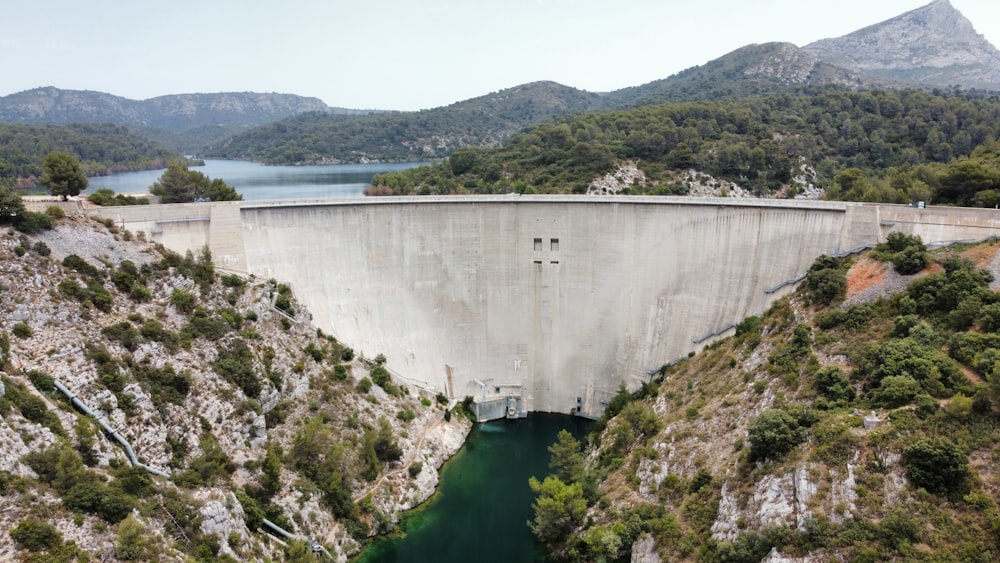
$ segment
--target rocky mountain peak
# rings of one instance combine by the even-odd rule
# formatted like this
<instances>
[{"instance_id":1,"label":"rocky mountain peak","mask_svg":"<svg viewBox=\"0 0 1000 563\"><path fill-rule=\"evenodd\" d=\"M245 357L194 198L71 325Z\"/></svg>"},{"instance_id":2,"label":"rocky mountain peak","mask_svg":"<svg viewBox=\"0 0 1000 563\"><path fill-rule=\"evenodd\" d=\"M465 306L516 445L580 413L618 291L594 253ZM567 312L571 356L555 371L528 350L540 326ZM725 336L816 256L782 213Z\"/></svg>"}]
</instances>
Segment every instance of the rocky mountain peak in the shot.
<instances>
[{"instance_id":1,"label":"rocky mountain peak","mask_svg":"<svg viewBox=\"0 0 1000 563\"><path fill-rule=\"evenodd\" d=\"M935 0L929 4L885 21L864 28L839 38L822 39L803 47L826 63L886 79L943 86L956 85L969 88L1000 89L1000 52L973 28L973 24L947 0Z\"/></svg>"}]
</instances>

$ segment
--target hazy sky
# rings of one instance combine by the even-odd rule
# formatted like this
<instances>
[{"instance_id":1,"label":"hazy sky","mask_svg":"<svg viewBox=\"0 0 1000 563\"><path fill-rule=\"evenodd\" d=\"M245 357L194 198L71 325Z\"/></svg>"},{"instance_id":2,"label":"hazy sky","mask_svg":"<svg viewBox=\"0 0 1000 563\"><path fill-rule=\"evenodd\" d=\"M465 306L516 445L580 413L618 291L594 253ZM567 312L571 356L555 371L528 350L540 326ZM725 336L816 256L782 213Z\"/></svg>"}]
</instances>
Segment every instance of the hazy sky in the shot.
<instances>
[{"instance_id":1,"label":"hazy sky","mask_svg":"<svg viewBox=\"0 0 1000 563\"><path fill-rule=\"evenodd\" d=\"M282 0L177 0L161 2L138 0L4 0L0 13L0 96L41 86L100 91L138 100L169 94L234 91L278 92L317 97L336 107L411 110L437 107L532 81L550 80L596 93L639 85L712 60L746 44L785 40L801 46L819 39L839 36L927 4L930 0ZM950 0L994 46L1000 46L1000 0Z\"/></svg>"}]
</instances>

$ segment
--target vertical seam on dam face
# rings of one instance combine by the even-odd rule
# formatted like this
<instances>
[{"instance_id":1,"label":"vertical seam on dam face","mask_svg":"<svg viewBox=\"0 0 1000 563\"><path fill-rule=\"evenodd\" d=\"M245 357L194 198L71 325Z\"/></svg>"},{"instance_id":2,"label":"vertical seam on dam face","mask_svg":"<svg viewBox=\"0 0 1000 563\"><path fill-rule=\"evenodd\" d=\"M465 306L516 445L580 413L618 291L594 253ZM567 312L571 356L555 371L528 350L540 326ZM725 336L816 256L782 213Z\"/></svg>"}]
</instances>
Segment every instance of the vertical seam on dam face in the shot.
<instances>
[{"instance_id":1,"label":"vertical seam on dam face","mask_svg":"<svg viewBox=\"0 0 1000 563\"><path fill-rule=\"evenodd\" d=\"M778 294L763 291L800 277L817 257L876 243L891 229L924 236L966 240L996 236L1000 221L992 210L918 210L900 206L761 200L701 200L693 198L637 198L500 196L457 198L393 198L320 202L243 202L223 208L216 204L137 206L95 211L180 253L208 246L222 266L288 282L319 328L368 356L384 353L392 370L428 390L503 405L513 400L519 409L597 416L621 382L634 389L658 368L704 345L747 316L761 313ZM504 416L504 408L489 408L488 417Z\"/></svg>"}]
</instances>

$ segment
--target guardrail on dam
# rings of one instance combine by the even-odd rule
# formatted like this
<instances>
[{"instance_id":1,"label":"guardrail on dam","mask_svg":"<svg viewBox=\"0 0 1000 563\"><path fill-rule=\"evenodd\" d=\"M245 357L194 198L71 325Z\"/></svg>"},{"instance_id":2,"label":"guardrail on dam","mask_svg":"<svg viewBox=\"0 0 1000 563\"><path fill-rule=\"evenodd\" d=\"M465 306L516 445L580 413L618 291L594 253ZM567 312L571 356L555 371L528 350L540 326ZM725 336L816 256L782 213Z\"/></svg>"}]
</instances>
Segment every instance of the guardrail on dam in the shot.
<instances>
[{"instance_id":1,"label":"guardrail on dam","mask_svg":"<svg viewBox=\"0 0 1000 563\"><path fill-rule=\"evenodd\" d=\"M747 315L758 314L799 280L818 255L843 253L875 244L893 230L921 235L928 244L987 239L1000 233L1000 211L804 201L632 197L496 196L304 201L236 202L103 208L96 213L181 253L208 245L218 266L289 282L297 299L308 307L317 326L370 357L383 352L390 368L410 383L457 398L474 396L483 419L545 411L597 416L622 382L634 389L659 368L727 333Z\"/></svg>"}]
</instances>

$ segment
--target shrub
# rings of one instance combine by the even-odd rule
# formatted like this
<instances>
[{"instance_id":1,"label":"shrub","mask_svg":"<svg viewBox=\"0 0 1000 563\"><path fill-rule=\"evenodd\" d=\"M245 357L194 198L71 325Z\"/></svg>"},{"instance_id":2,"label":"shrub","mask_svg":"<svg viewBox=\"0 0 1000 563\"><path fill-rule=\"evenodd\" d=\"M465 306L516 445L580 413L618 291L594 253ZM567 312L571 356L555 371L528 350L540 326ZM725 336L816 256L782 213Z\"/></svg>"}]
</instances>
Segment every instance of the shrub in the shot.
<instances>
[{"instance_id":1,"label":"shrub","mask_svg":"<svg viewBox=\"0 0 1000 563\"><path fill-rule=\"evenodd\" d=\"M824 305L829 304L842 295L847 286L846 275L839 260L830 256L822 255L810 267L806 275L806 286L810 291L814 301Z\"/></svg>"},{"instance_id":2,"label":"shrub","mask_svg":"<svg viewBox=\"0 0 1000 563\"><path fill-rule=\"evenodd\" d=\"M48 230L54 228L55 222L52 217L44 213L26 211L15 223L15 227L18 231L26 233L32 233L44 230Z\"/></svg>"},{"instance_id":3,"label":"shrub","mask_svg":"<svg viewBox=\"0 0 1000 563\"><path fill-rule=\"evenodd\" d=\"M879 388L873 390L870 394L872 402L877 406L888 408L896 408L911 403L920 393L922 389L919 383L914 379L906 375L901 375L897 376L888 376L881 380Z\"/></svg>"},{"instance_id":4,"label":"shrub","mask_svg":"<svg viewBox=\"0 0 1000 563\"><path fill-rule=\"evenodd\" d=\"M254 356L244 340L235 340L226 348L220 351L213 365L214 370L240 387L247 397L255 398L259 396L261 389L261 385L253 366Z\"/></svg>"},{"instance_id":5,"label":"shrub","mask_svg":"<svg viewBox=\"0 0 1000 563\"><path fill-rule=\"evenodd\" d=\"M817 391L828 399L837 403L847 404L855 398L855 391L848 378L838 366L826 366L818 370L816 374L815 385Z\"/></svg>"},{"instance_id":6,"label":"shrub","mask_svg":"<svg viewBox=\"0 0 1000 563\"><path fill-rule=\"evenodd\" d=\"M372 380L367 377L363 377L358 383L356 387L356 390L361 393L367 393L371 390L372 384Z\"/></svg>"},{"instance_id":7,"label":"shrub","mask_svg":"<svg viewBox=\"0 0 1000 563\"><path fill-rule=\"evenodd\" d=\"M26 374L33 386L40 391L47 394L55 391L54 378L46 373L38 370L29 370Z\"/></svg>"},{"instance_id":8,"label":"shrub","mask_svg":"<svg viewBox=\"0 0 1000 563\"><path fill-rule=\"evenodd\" d=\"M129 515L136 504L135 499L125 493L116 487L111 487L94 479L86 479L79 482L70 489L63 498L64 504L73 511L96 514L109 523L117 523Z\"/></svg>"},{"instance_id":9,"label":"shrub","mask_svg":"<svg viewBox=\"0 0 1000 563\"><path fill-rule=\"evenodd\" d=\"M190 313L194 308L195 297L191 293L175 287L172 291L170 298L170 303L178 312L185 313Z\"/></svg>"},{"instance_id":10,"label":"shrub","mask_svg":"<svg viewBox=\"0 0 1000 563\"><path fill-rule=\"evenodd\" d=\"M66 267L88 277L95 278L101 278L101 272L95 267L82 258L75 254L70 254L64 258L62 264Z\"/></svg>"},{"instance_id":11,"label":"shrub","mask_svg":"<svg viewBox=\"0 0 1000 563\"><path fill-rule=\"evenodd\" d=\"M66 217L65 213L61 207L55 206L48 206L44 213L53 219L57 220L62 219Z\"/></svg>"},{"instance_id":12,"label":"shrub","mask_svg":"<svg viewBox=\"0 0 1000 563\"><path fill-rule=\"evenodd\" d=\"M10 532L11 538L22 548L34 552L50 550L62 543L61 533L52 525L36 518L28 518L18 523Z\"/></svg>"},{"instance_id":13,"label":"shrub","mask_svg":"<svg viewBox=\"0 0 1000 563\"><path fill-rule=\"evenodd\" d=\"M750 461L780 458L806 439L805 429L801 428L797 420L789 413L783 410L772 409L763 412L751 420L748 431L748 436L750 443Z\"/></svg>"},{"instance_id":14,"label":"shrub","mask_svg":"<svg viewBox=\"0 0 1000 563\"><path fill-rule=\"evenodd\" d=\"M101 188L88 195L87 199L92 203L99 206L114 206L137 205L147 205L149 202L148 198L143 197L139 198L116 193L110 189L106 188Z\"/></svg>"},{"instance_id":15,"label":"shrub","mask_svg":"<svg viewBox=\"0 0 1000 563\"><path fill-rule=\"evenodd\" d=\"M129 514L128 516L119 526L115 548L115 554L118 559L125 561L140 560L144 558L147 540L144 527L133 515Z\"/></svg>"},{"instance_id":16,"label":"shrub","mask_svg":"<svg viewBox=\"0 0 1000 563\"><path fill-rule=\"evenodd\" d=\"M26 323L22 322L17 322L12 328L12 334L20 339L27 339L32 337L33 333L30 327Z\"/></svg>"},{"instance_id":17,"label":"shrub","mask_svg":"<svg viewBox=\"0 0 1000 563\"><path fill-rule=\"evenodd\" d=\"M240 490L233 491L243 509L245 516L245 521L247 528L251 531L256 531L262 524L264 518L264 514L255 500L251 496Z\"/></svg>"},{"instance_id":18,"label":"shrub","mask_svg":"<svg viewBox=\"0 0 1000 563\"><path fill-rule=\"evenodd\" d=\"M220 315L213 315L201 307L196 307L193 312L190 319L181 330L181 338L185 340L192 340L196 338L201 338L211 341L217 341L229 332L233 330L233 324Z\"/></svg>"},{"instance_id":19,"label":"shrub","mask_svg":"<svg viewBox=\"0 0 1000 563\"><path fill-rule=\"evenodd\" d=\"M906 543L913 544L918 540L919 526L909 511L901 507L896 506L882 520L878 525L878 529L881 543L891 548L898 549Z\"/></svg>"},{"instance_id":20,"label":"shrub","mask_svg":"<svg viewBox=\"0 0 1000 563\"><path fill-rule=\"evenodd\" d=\"M51 254L51 250L45 242L41 241L36 241L32 247L32 251L41 256L48 256Z\"/></svg>"},{"instance_id":21,"label":"shrub","mask_svg":"<svg viewBox=\"0 0 1000 563\"><path fill-rule=\"evenodd\" d=\"M968 472L968 458L956 444L946 438L920 438L904 450L902 461L910 480L915 486L923 488L932 493L943 493L956 491L964 487Z\"/></svg>"},{"instance_id":22,"label":"shrub","mask_svg":"<svg viewBox=\"0 0 1000 563\"><path fill-rule=\"evenodd\" d=\"M414 478L419 475L422 471L423 465L421 461L416 461L411 464L408 468L409 477Z\"/></svg>"},{"instance_id":23,"label":"shrub","mask_svg":"<svg viewBox=\"0 0 1000 563\"><path fill-rule=\"evenodd\" d=\"M132 324L126 321L122 321L117 323L103 328L101 332L106 337L111 340L119 342L125 348L130 351L134 351L138 347L141 342L141 337L138 330L133 327Z\"/></svg>"}]
</instances>

